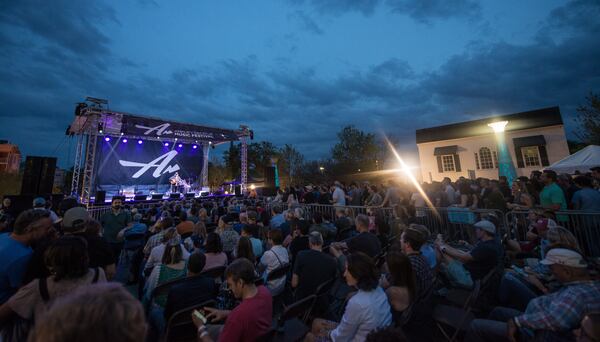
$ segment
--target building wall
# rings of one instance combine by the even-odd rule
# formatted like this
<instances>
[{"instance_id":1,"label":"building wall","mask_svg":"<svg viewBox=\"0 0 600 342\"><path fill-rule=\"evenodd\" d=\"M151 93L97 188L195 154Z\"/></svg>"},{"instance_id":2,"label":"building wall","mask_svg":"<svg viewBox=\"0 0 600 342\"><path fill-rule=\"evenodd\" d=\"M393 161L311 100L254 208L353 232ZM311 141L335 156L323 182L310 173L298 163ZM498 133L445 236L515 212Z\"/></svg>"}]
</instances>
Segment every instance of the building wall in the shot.
<instances>
[{"instance_id":1,"label":"building wall","mask_svg":"<svg viewBox=\"0 0 600 342\"><path fill-rule=\"evenodd\" d=\"M0 144L0 172L18 173L20 165L21 160L21 156L19 150L17 146L12 144Z\"/></svg>"},{"instance_id":2,"label":"building wall","mask_svg":"<svg viewBox=\"0 0 600 342\"><path fill-rule=\"evenodd\" d=\"M427 182L434 181L440 181L445 177L455 180L461 176L469 178L469 170L473 171L475 178L481 177L495 179L498 177L498 169L477 169L475 157L475 153L479 153L480 147L487 147L492 151L498 151L495 133L472 137L423 143L417 145L419 154L421 172L423 181ZM505 132L505 139L518 176L529 176L532 171L541 169L545 166L518 168L513 141L513 138L525 137L539 135L544 135L549 164L556 162L568 156L569 152L563 125L553 126L524 130ZM433 150L437 147L450 146L457 144L461 167L461 172L439 172L437 160Z\"/></svg>"}]
</instances>

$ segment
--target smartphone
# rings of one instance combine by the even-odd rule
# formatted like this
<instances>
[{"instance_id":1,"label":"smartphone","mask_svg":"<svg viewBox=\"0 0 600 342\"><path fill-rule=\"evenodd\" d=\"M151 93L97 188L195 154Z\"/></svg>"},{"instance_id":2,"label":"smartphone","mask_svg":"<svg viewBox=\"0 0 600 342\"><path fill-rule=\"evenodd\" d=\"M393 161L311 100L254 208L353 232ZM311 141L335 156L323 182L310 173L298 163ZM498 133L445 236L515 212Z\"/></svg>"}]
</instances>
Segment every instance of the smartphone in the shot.
<instances>
[{"instance_id":1,"label":"smartphone","mask_svg":"<svg viewBox=\"0 0 600 342\"><path fill-rule=\"evenodd\" d=\"M197 311L199 310L194 310L192 314L197 318L203 322L203 324L205 324L207 323L207 319L204 315L203 312Z\"/></svg>"}]
</instances>

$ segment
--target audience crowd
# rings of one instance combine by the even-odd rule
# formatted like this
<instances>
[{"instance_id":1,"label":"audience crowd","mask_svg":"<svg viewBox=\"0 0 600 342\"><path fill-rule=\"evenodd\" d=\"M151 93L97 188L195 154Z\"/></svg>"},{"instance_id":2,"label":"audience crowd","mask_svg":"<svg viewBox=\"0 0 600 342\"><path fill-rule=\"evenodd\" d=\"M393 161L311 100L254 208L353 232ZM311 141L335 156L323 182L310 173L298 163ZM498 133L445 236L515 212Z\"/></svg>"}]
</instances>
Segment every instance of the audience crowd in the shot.
<instances>
[{"instance_id":1,"label":"audience crowd","mask_svg":"<svg viewBox=\"0 0 600 342\"><path fill-rule=\"evenodd\" d=\"M291 187L270 198L253 196L178 200L132 205L116 197L100 217L68 197L55 208L43 198L36 198L31 208L18 214L6 198L0 209L0 341L136 341L189 340L208 341L268 341L274 339L316 341L433 341L451 339L470 341L500 341L563 340L596 341L600 340L600 284L597 259L583 251L595 249L599 241L582 241L560 211L600 212L599 167L592 174L573 177L546 171L516 180L510 188L506 180L460 179L423 185L424 194L391 181L384 185L360 183ZM428 199L436 207L469 208L474 214L474 223L457 227L467 239L458 241L450 233L434 234L422 215ZM473 209L516 210L527 213L515 226L516 234L505 235L507 229L496 215ZM357 207L369 208L357 215Z\"/></svg>"}]
</instances>

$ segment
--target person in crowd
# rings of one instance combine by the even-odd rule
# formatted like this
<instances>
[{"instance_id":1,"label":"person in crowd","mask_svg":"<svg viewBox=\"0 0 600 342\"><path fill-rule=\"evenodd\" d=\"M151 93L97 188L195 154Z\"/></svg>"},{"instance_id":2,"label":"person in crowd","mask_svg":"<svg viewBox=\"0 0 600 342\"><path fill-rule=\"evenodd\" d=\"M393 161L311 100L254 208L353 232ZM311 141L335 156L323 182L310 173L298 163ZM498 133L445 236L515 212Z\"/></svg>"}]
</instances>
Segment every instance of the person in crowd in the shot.
<instances>
[{"instance_id":1,"label":"person in crowd","mask_svg":"<svg viewBox=\"0 0 600 342\"><path fill-rule=\"evenodd\" d=\"M323 239L320 233L315 231L309 234L308 238L310 248L299 252L294 265L291 283L292 288L295 289L294 296L295 300L299 300L309 295L314 293L319 285L331 279L336 276L337 268L337 263L330 255L323 253ZM319 267L314 267L314 265L319 265Z\"/></svg>"},{"instance_id":2,"label":"person in crowd","mask_svg":"<svg viewBox=\"0 0 600 342\"><path fill-rule=\"evenodd\" d=\"M161 218L154 226L155 234L149 237L144 247L143 252L146 259L149 257L151 252L153 248L163 243L164 235L168 229L174 227L174 222L172 218L166 216Z\"/></svg>"},{"instance_id":3,"label":"person in crowd","mask_svg":"<svg viewBox=\"0 0 600 342\"><path fill-rule=\"evenodd\" d=\"M288 247L288 246L291 241L292 236L290 235L292 234L291 223L294 219L294 215L293 211L289 210L287 210L284 215L285 217L285 221L277 228L282 231L282 235L284 238L284 247Z\"/></svg>"},{"instance_id":4,"label":"person in crowd","mask_svg":"<svg viewBox=\"0 0 600 342\"><path fill-rule=\"evenodd\" d=\"M48 201L44 198L42 197L38 197L33 200L33 209L35 210L48 211L50 216L49 216L52 221L54 224L60 222L60 220L58 216L54 211L50 209L52 202Z\"/></svg>"},{"instance_id":5,"label":"person in crowd","mask_svg":"<svg viewBox=\"0 0 600 342\"><path fill-rule=\"evenodd\" d=\"M531 256L540 245L544 236L545 238L548 228L556 226L556 221L542 217L536 214L534 215L539 218L529 225L526 235L526 241L519 241L511 239L505 241L507 255L512 258L519 257L519 255Z\"/></svg>"},{"instance_id":6,"label":"person in crowd","mask_svg":"<svg viewBox=\"0 0 600 342\"><path fill-rule=\"evenodd\" d=\"M146 271L146 273L151 271L154 267L160 264L164 258L165 251L168 249L168 245L177 243L181 250L181 257L184 261L188 259L190 254L184 247L181 242L181 238L176 229L172 227L166 230L163 236L162 243L152 249L144 267Z\"/></svg>"},{"instance_id":7,"label":"person in crowd","mask_svg":"<svg viewBox=\"0 0 600 342\"><path fill-rule=\"evenodd\" d=\"M320 212L315 212L312 218L313 224L309 227L309 232L318 231L324 239L326 241L330 242L334 240L337 232L335 226L330 224L326 224L323 220L323 214Z\"/></svg>"},{"instance_id":8,"label":"person in crowd","mask_svg":"<svg viewBox=\"0 0 600 342\"><path fill-rule=\"evenodd\" d=\"M446 177L442 180L442 191L445 195L442 199L442 203L440 203L440 206L447 206L452 205L456 203L456 201L455 194L456 196L456 191L452 185L451 182L450 178Z\"/></svg>"},{"instance_id":9,"label":"person in crowd","mask_svg":"<svg viewBox=\"0 0 600 342\"><path fill-rule=\"evenodd\" d=\"M572 206L574 210L578 210L590 212L600 212L600 191L593 189L593 185L591 179L585 176L577 176L574 180L574 184L577 186L578 190L573 194L571 202Z\"/></svg>"},{"instance_id":10,"label":"person in crowd","mask_svg":"<svg viewBox=\"0 0 600 342\"><path fill-rule=\"evenodd\" d=\"M505 198L510 201L512 200L511 197L511 189L509 185L508 180L506 176L499 176L498 181L498 185L499 189L503 196Z\"/></svg>"},{"instance_id":11,"label":"person in crowd","mask_svg":"<svg viewBox=\"0 0 600 342\"><path fill-rule=\"evenodd\" d=\"M229 216L224 215L219 218L217 232L220 236L224 251L228 256L232 254L238 243L240 236L237 232L233 230Z\"/></svg>"},{"instance_id":12,"label":"person in crowd","mask_svg":"<svg viewBox=\"0 0 600 342\"><path fill-rule=\"evenodd\" d=\"M296 220L292 221L291 228L293 232L293 239L289 246L289 251L293 261L295 262L297 256L300 251L309 249L309 239L308 237L310 224L307 221L294 219Z\"/></svg>"},{"instance_id":13,"label":"person in crowd","mask_svg":"<svg viewBox=\"0 0 600 342\"><path fill-rule=\"evenodd\" d=\"M409 227L421 233L423 239L423 243L420 249L421 254L426 261L429 266L432 270L436 268L437 264L437 258L435 248L433 244L428 241L431 235L429 230L426 226L417 224L411 224Z\"/></svg>"},{"instance_id":14,"label":"person in crowd","mask_svg":"<svg viewBox=\"0 0 600 342\"><path fill-rule=\"evenodd\" d=\"M177 231L180 236L184 239L192 235L193 232L194 224L192 221L188 220L188 216L185 211L181 211L178 217L180 221L176 226Z\"/></svg>"},{"instance_id":15,"label":"person in crowd","mask_svg":"<svg viewBox=\"0 0 600 342\"><path fill-rule=\"evenodd\" d=\"M92 232L90 228L93 226L99 226L99 222L90 219L88 212L84 207L74 207L65 212L62 222L62 229L65 236L71 235L80 237L86 240L90 268L102 267L107 279L112 279L116 272L116 269L111 249L105 239L96 232Z\"/></svg>"},{"instance_id":16,"label":"person in crowd","mask_svg":"<svg viewBox=\"0 0 600 342\"><path fill-rule=\"evenodd\" d=\"M591 176L593 180L596 184L595 183L595 187L597 190L600 189L600 166L597 166L590 168Z\"/></svg>"},{"instance_id":17,"label":"person in crowd","mask_svg":"<svg viewBox=\"0 0 600 342\"><path fill-rule=\"evenodd\" d=\"M123 245L117 266L116 280L126 283L134 282L137 277L138 268L135 264L140 251L144 246L145 236L147 232L147 225L141 222L143 216L139 213L135 213L133 216L132 222L125 228L118 233L117 238L118 240L123 241Z\"/></svg>"},{"instance_id":18,"label":"person in crowd","mask_svg":"<svg viewBox=\"0 0 600 342\"><path fill-rule=\"evenodd\" d=\"M563 190L556 183L557 175L554 171L550 170L544 170L541 177L541 181L543 182L544 186L543 190L540 193L540 203L542 207L556 211L562 211L567 210L567 204ZM565 218L563 214L558 216L559 221L566 221L566 216Z\"/></svg>"},{"instance_id":19,"label":"person in crowd","mask_svg":"<svg viewBox=\"0 0 600 342\"><path fill-rule=\"evenodd\" d=\"M336 206L345 206L346 204L346 197L342 185L339 181L335 181L334 184L334 188L332 194L331 203Z\"/></svg>"},{"instance_id":20,"label":"person in crowd","mask_svg":"<svg viewBox=\"0 0 600 342\"><path fill-rule=\"evenodd\" d=\"M352 226L352 222L350 218L346 216L346 211L342 208L335 208L335 219L334 224L336 228L337 232L337 236L336 240L344 240L354 235L354 230Z\"/></svg>"},{"instance_id":21,"label":"person in crowd","mask_svg":"<svg viewBox=\"0 0 600 342\"><path fill-rule=\"evenodd\" d=\"M239 222L235 222L233 225L233 230L237 232L239 234L241 234L242 228L247 225L249 224L247 212L243 212L239 214Z\"/></svg>"},{"instance_id":22,"label":"person in crowd","mask_svg":"<svg viewBox=\"0 0 600 342\"><path fill-rule=\"evenodd\" d=\"M365 202L365 205L370 207L374 207L381 206L383 200L380 194L376 185L372 185L368 186L368 192L369 196Z\"/></svg>"},{"instance_id":23,"label":"person in crowd","mask_svg":"<svg viewBox=\"0 0 600 342\"><path fill-rule=\"evenodd\" d=\"M187 250L191 252L202 249L206 240L207 236L207 231L205 223L201 221L199 221L194 224L193 232L192 235L188 237L184 240L184 244Z\"/></svg>"},{"instance_id":24,"label":"person in crowd","mask_svg":"<svg viewBox=\"0 0 600 342\"><path fill-rule=\"evenodd\" d=\"M569 174L565 173L561 173L561 174L557 176L557 180L556 182L563 191L568 208L571 208L570 205L572 203L572 199L575 192L580 189L574 184L573 179Z\"/></svg>"},{"instance_id":25,"label":"person in crowd","mask_svg":"<svg viewBox=\"0 0 600 342\"><path fill-rule=\"evenodd\" d=\"M491 313L488 319L476 319L471 322L465 341L527 340L543 334L545 339L570 337L573 330L577 328L587 312L596 312L600 310L600 281L590 278L583 256L572 250L561 248L556 248L549 251L541 263L548 266L557 280L564 284L561 290L536 298L530 301L524 313L517 310L500 307L495 308Z\"/></svg>"},{"instance_id":26,"label":"person in crowd","mask_svg":"<svg viewBox=\"0 0 600 342\"><path fill-rule=\"evenodd\" d=\"M198 205L194 203L191 207L187 215L187 220L191 221L194 225L195 224L200 221L199 216L199 209Z\"/></svg>"},{"instance_id":27,"label":"person in crowd","mask_svg":"<svg viewBox=\"0 0 600 342\"><path fill-rule=\"evenodd\" d=\"M228 266L225 275L228 287L236 298L242 300L240 304L231 311L205 307L206 318L212 323L208 326L194 315L191 316L198 329L198 341L204 342L217 341L254 341L265 335L271 329L272 319L272 297L268 289L264 286L255 286L255 270L252 263L245 259L238 259ZM225 320L224 325L213 324Z\"/></svg>"},{"instance_id":28,"label":"person in crowd","mask_svg":"<svg viewBox=\"0 0 600 342\"><path fill-rule=\"evenodd\" d=\"M575 330L575 335L577 338L577 342L593 342L600 341L600 311L595 313L590 313L585 315L580 324L580 328Z\"/></svg>"},{"instance_id":29,"label":"person in crowd","mask_svg":"<svg viewBox=\"0 0 600 342\"><path fill-rule=\"evenodd\" d=\"M52 222L47 211L26 210L19 215L14 224L14 230L10 233L0 233L0 304L5 303L17 290L21 285L29 262L32 257L33 253L31 246L37 241L45 237L52 228Z\"/></svg>"},{"instance_id":30,"label":"person in crowd","mask_svg":"<svg viewBox=\"0 0 600 342\"><path fill-rule=\"evenodd\" d=\"M208 225L212 223L212 221L209 215L208 214L208 210L205 208L200 208L198 212L198 215L199 221L203 222L206 225Z\"/></svg>"},{"instance_id":31,"label":"person in crowd","mask_svg":"<svg viewBox=\"0 0 600 342\"><path fill-rule=\"evenodd\" d=\"M123 243L118 240L117 236L119 232L129 224L132 220L130 212L122 209L123 203L121 197L114 197L111 202L111 211L102 215L100 221L102 225L105 238L111 247L114 257L118 259ZM119 260L115 260L116 263Z\"/></svg>"},{"instance_id":32,"label":"person in crowd","mask_svg":"<svg viewBox=\"0 0 600 342\"><path fill-rule=\"evenodd\" d=\"M512 191L513 203L507 203L506 207L511 210L529 210L534 206L535 202L534 198L530 195L527 187L527 183L522 179L516 180L518 181L513 182Z\"/></svg>"},{"instance_id":33,"label":"person in crowd","mask_svg":"<svg viewBox=\"0 0 600 342\"><path fill-rule=\"evenodd\" d=\"M414 301L420 305L427 305L431 300L433 293L433 288L435 277L425 258L423 256L420 250L422 246L426 241L426 237L421 230L414 225L411 225L402 233L399 241L401 251L409 257L416 280L416 287L417 291L415 297L413 297Z\"/></svg>"},{"instance_id":34,"label":"person in crowd","mask_svg":"<svg viewBox=\"0 0 600 342\"><path fill-rule=\"evenodd\" d=\"M255 237L253 234L254 229L248 225L247 225L242 228L242 232L241 236L249 239L252 245L252 247L253 255L258 259L262 256L263 252L263 248L262 241Z\"/></svg>"},{"instance_id":35,"label":"person in crowd","mask_svg":"<svg viewBox=\"0 0 600 342\"><path fill-rule=\"evenodd\" d=\"M496 232L496 228L492 222L486 220L482 220L474 224L475 232L478 242L472 250L468 251L464 251L450 246L442 241L440 235L436 241L436 246L443 256L444 262L444 272L448 279L455 285L471 288L474 280L482 279L486 275L492 270L498 267L503 255L503 250L501 245L495 238Z\"/></svg>"},{"instance_id":36,"label":"person in crowd","mask_svg":"<svg viewBox=\"0 0 600 342\"><path fill-rule=\"evenodd\" d=\"M361 203L362 194L361 190L355 182L351 182L349 190L346 196L346 201L349 205L354 206L359 206L363 203Z\"/></svg>"},{"instance_id":37,"label":"person in crowd","mask_svg":"<svg viewBox=\"0 0 600 342\"><path fill-rule=\"evenodd\" d=\"M238 241L238 245L236 246L236 250L234 251L234 255L235 259L245 258L250 261L254 265L256 262L256 256L254 255L253 248L251 240L247 237L242 236Z\"/></svg>"},{"instance_id":38,"label":"person in crowd","mask_svg":"<svg viewBox=\"0 0 600 342\"><path fill-rule=\"evenodd\" d=\"M98 283L80 287L75 291L58 299L41 319L36 322L29 338L29 342L52 342L75 341L101 342L110 341L135 342L145 340L146 327L143 308L139 301L135 298L121 285L117 283Z\"/></svg>"},{"instance_id":39,"label":"person in crowd","mask_svg":"<svg viewBox=\"0 0 600 342\"><path fill-rule=\"evenodd\" d=\"M37 279L20 288L9 300L0 307L0 327L14 314L28 321L34 321L42 316L56 299L73 291L77 288L93 283L107 281L104 272L101 268L90 269L86 241L82 238L74 236L66 236L54 241L46 251L44 259L47 267L51 272L51 276Z\"/></svg>"},{"instance_id":40,"label":"person in crowd","mask_svg":"<svg viewBox=\"0 0 600 342\"><path fill-rule=\"evenodd\" d=\"M381 278L380 284L384 288L392 309L392 314L396 323L402 320L401 314L408 308L416 297L417 291L416 277L412 265L411 260L407 255L396 249L390 251L386 256L386 263L388 274Z\"/></svg>"},{"instance_id":41,"label":"person in crowd","mask_svg":"<svg viewBox=\"0 0 600 342\"><path fill-rule=\"evenodd\" d=\"M327 186L321 186L319 189L319 193L318 204L330 205L332 202L332 195L328 190Z\"/></svg>"},{"instance_id":42,"label":"person in crowd","mask_svg":"<svg viewBox=\"0 0 600 342\"><path fill-rule=\"evenodd\" d=\"M279 205L274 205L271 211L272 217L269 225L271 229L277 229L285 220L284 216L282 213L283 211L281 206Z\"/></svg>"},{"instance_id":43,"label":"person in crowd","mask_svg":"<svg viewBox=\"0 0 600 342\"><path fill-rule=\"evenodd\" d=\"M265 280L269 273L277 269L290 264L289 255L287 249L282 246L283 238L281 231L275 229L268 232L268 244L272 247L264 253L260 259L259 270L264 270ZM271 291L272 296L279 295L285 288L286 277L272 280L266 283L267 288Z\"/></svg>"},{"instance_id":44,"label":"person in crowd","mask_svg":"<svg viewBox=\"0 0 600 342\"><path fill-rule=\"evenodd\" d=\"M476 209L478 205L478 199L477 195L473 190L468 182L464 180L459 186L459 202L458 206L464 208Z\"/></svg>"},{"instance_id":45,"label":"person in crowd","mask_svg":"<svg viewBox=\"0 0 600 342\"><path fill-rule=\"evenodd\" d=\"M151 313L149 318L150 326L154 329L150 335L154 335L158 336L164 331L166 323L172 316L176 312L194 305L202 304L204 302L215 298L218 293L218 288L213 278L200 274L205 266L206 258L204 254L200 252L195 252L190 255L187 266L187 272L185 280L174 285L169 289L164 310L159 307L155 307Z\"/></svg>"},{"instance_id":46,"label":"person in crowd","mask_svg":"<svg viewBox=\"0 0 600 342\"><path fill-rule=\"evenodd\" d=\"M184 253L188 253L181 244L181 240L174 229L172 233L164 236L169 236L172 238L166 242L160 263L154 266L145 285L144 294L145 301L149 301L154 289L162 284L172 280L184 277L186 273L185 264L186 266L186 261L189 257L189 252L184 259ZM166 295L161 295L154 299L154 303L160 307L164 307L166 300Z\"/></svg>"},{"instance_id":47,"label":"person in crowd","mask_svg":"<svg viewBox=\"0 0 600 342\"><path fill-rule=\"evenodd\" d=\"M203 271L223 266L227 266L228 260L227 255L223 251L223 247L219 235L213 232L208 234L207 237L205 247L205 265Z\"/></svg>"},{"instance_id":48,"label":"person in crowd","mask_svg":"<svg viewBox=\"0 0 600 342\"><path fill-rule=\"evenodd\" d=\"M358 288L358 292L348 301L340 323L325 320L317 318L313 321L311 332L306 338L307 341L315 341L321 338L328 338L334 341L364 340L372 330L389 326L392 321L391 308L384 290L379 285L379 274L372 259L364 253L358 252L348 256L347 265L344 274L346 282L349 286Z\"/></svg>"},{"instance_id":49,"label":"person in crowd","mask_svg":"<svg viewBox=\"0 0 600 342\"><path fill-rule=\"evenodd\" d=\"M381 243L375 234L369 232L368 228L369 226L369 218L365 215L361 214L356 217L356 229L359 234L353 237L346 242L341 242L331 243L330 252L337 258L341 255L343 250L347 249L350 253L361 252L373 258L381 253Z\"/></svg>"}]
</instances>

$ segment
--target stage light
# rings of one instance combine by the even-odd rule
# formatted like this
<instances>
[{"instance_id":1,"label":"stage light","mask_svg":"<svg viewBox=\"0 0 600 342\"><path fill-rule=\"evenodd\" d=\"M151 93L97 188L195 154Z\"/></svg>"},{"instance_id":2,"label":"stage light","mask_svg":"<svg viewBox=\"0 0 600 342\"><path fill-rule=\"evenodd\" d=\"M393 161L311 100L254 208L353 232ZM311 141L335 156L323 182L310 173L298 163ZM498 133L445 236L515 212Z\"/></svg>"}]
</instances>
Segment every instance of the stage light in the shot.
<instances>
[{"instance_id":1,"label":"stage light","mask_svg":"<svg viewBox=\"0 0 600 342\"><path fill-rule=\"evenodd\" d=\"M250 187L251 190L254 190L256 188L255 184L251 184Z\"/></svg>"},{"instance_id":2,"label":"stage light","mask_svg":"<svg viewBox=\"0 0 600 342\"><path fill-rule=\"evenodd\" d=\"M125 138L123 139L122 140L123 143L127 143L128 141L129 140Z\"/></svg>"},{"instance_id":3,"label":"stage light","mask_svg":"<svg viewBox=\"0 0 600 342\"><path fill-rule=\"evenodd\" d=\"M180 149L183 145L182 144L178 144L178 146Z\"/></svg>"},{"instance_id":4,"label":"stage light","mask_svg":"<svg viewBox=\"0 0 600 342\"><path fill-rule=\"evenodd\" d=\"M175 138L175 141L179 140L177 139L179 138Z\"/></svg>"},{"instance_id":5,"label":"stage light","mask_svg":"<svg viewBox=\"0 0 600 342\"><path fill-rule=\"evenodd\" d=\"M164 144L165 147L168 147L169 145L168 141L167 143L166 141Z\"/></svg>"},{"instance_id":6,"label":"stage light","mask_svg":"<svg viewBox=\"0 0 600 342\"><path fill-rule=\"evenodd\" d=\"M141 144L144 142L142 140L138 140L138 144L142 145Z\"/></svg>"},{"instance_id":7,"label":"stage light","mask_svg":"<svg viewBox=\"0 0 600 342\"><path fill-rule=\"evenodd\" d=\"M107 142L111 141L110 140L110 137L106 137L103 139Z\"/></svg>"},{"instance_id":8,"label":"stage light","mask_svg":"<svg viewBox=\"0 0 600 342\"><path fill-rule=\"evenodd\" d=\"M488 126L492 128L495 133L500 133L505 131L505 126L507 125L508 121L499 121L501 122L496 122L488 124Z\"/></svg>"},{"instance_id":9,"label":"stage light","mask_svg":"<svg viewBox=\"0 0 600 342\"><path fill-rule=\"evenodd\" d=\"M198 146L197 145L193 145L193 149L197 149Z\"/></svg>"},{"instance_id":10,"label":"stage light","mask_svg":"<svg viewBox=\"0 0 600 342\"><path fill-rule=\"evenodd\" d=\"M122 132L119 134L122 136L125 134Z\"/></svg>"}]
</instances>

